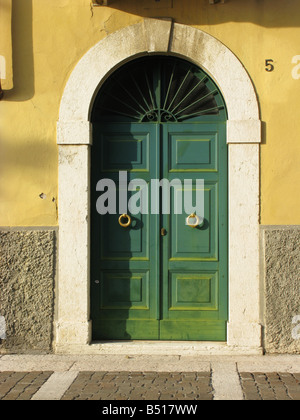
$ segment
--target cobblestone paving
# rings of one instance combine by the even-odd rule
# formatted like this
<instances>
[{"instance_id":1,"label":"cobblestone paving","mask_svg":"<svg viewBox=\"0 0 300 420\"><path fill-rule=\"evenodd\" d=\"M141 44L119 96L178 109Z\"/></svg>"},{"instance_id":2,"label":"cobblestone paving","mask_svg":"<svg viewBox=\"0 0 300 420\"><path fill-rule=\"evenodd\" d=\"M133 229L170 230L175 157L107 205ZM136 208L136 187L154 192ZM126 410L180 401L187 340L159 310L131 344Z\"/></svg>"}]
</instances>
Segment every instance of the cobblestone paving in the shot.
<instances>
[{"instance_id":1,"label":"cobblestone paving","mask_svg":"<svg viewBox=\"0 0 300 420\"><path fill-rule=\"evenodd\" d=\"M240 373L241 382L245 400L300 400L300 374L280 373Z\"/></svg>"},{"instance_id":2,"label":"cobblestone paving","mask_svg":"<svg viewBox=\"0 0 300 420\"><path fill-rule=\"evenodd\" d=\"M30 373L22 372L0 372L0 400L30 400L31 398L48 379L53 372L28 372Z\"/></svg>"},{"instance_id":3,"label":"cobblestone paving","mask_svg":"<svg viewBox=\"0 0 300 420\"><path fill-rule=\"evenodd\" d=\"M199 400L213 400L214 393L210 372L190 373L125 372L79 372L77 377L62 397L63 400L144 400L148 401ZM300 400L300 374L282 373L257 373L241 372L239 377L245 400ZM0 372L0 400L30 400L33 396L50 377L53 372Z\"/></svg>"},{"instance_id":4,"label":"cobblestone paving","mask_svg":"<svg viewBox=\"0 0 300 420\"><path fill-rule=\"evenodd\" d=\"M213 390L211 384L211 376L209 372L201 373L143 373L117 372L113 373L103 372L81 372L62 398L64 400L158 400L213 400Z\"/></svg>"}]
</instances>

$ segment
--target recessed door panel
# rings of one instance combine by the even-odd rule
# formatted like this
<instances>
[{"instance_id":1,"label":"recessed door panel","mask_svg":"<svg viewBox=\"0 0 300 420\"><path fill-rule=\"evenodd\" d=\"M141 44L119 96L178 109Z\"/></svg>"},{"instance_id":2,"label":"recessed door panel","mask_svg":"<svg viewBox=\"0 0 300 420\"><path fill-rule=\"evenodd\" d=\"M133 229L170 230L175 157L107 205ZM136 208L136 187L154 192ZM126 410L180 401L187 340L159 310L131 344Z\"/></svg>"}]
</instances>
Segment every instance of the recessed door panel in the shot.
<instances>
[{"instance_id":1,"label":"recessed door panel","mask_svg":"<svg viewBox=\"0 0 300 420\"><path fill-rule=\"evenodd\" d=\"M173 261L177 260L196 261L218 261L218 237L219 233L218 228L218 184L215 182L206 182L200 192L203 192L204 200L204 221L202 227L190 228L186 225L186 220L189 215L184 210L182 214L170 214L170 247L171 251L170 256ZM183 189L176 188L173 192L175 200L176 195L184 195ZM192 190L194 198L198 191L195 186Z\"/></svg>"},{"instance_id":2,"label":"recessed door panel","mask_svg":"<svg viewBox=\"0 0 300 420\"><path fill-rule=\"evenodd\" d=\"M130 229L121 229L118 221L120 216L119 214L115 215L108 215L102 216L101 225L102 234L99 239L101 242L101 260L115 260L115 261L127 259L136 260L149 260L150 256L149 243L150 239L149 236L150 232L149 227L149 215L131 215L132 220Z\"/></svg>"},{"instance_id":3,"label":"recessed door panel","mask_svg":"<svg viewBox=\"0 0 300 420\"><path fill-rule=\"evenodd\" d=\"M120 133L116 134L106 133L101 134L102 152L101 156L102 168L102 172L119 170L134 171L141 171L145 172L149 171L149 134L136 131L136 133Z\"/></svg>"},{"instance_id":4,"label":"recessed door panel","mask_svg":"<svg viewBox=\"0 0 300 420\"><path fill-rule=\"evenodd\" d=\"M131 311L144 309L145 310L149 310L149 271L145 272L122 271L112 270L102 272L100 288L101 286L101 310L131 310Z\"/></svg>"},{"instance_id":5,"label":"recessed door panel","mask_svg":"<svg viewBox=\"0 0 300 420\"><path fill-rule=\"evenodd\" d=\"M181 273L175 272L170 272L169 279L169 287L170 291L169 296L169 311L183 311L216 310L218 307L218 273L204 272L185 272Z\"/></svg>"},{"instance_id":6,"label":"recessed door panel","mask_svg":"<svg viewBox=\"0 0 300 420\"><path fill-rule=\"evenodd\" d=\"M218 132L210 132L198 134L185 132L180 134L176 133L169 134L170 160L170 171L173 172L189 171L193 172L218 171L218 166L217 158Z\"/></svg>"}]
</instances>

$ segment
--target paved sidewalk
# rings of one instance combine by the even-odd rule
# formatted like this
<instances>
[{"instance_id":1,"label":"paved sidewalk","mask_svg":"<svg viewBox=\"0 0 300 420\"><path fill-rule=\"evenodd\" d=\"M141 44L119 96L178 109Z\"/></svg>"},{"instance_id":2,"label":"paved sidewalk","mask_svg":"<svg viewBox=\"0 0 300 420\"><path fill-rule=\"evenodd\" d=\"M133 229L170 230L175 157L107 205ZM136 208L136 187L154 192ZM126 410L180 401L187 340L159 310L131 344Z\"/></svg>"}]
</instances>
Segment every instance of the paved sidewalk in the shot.
<instances>
[{"instance_id":1,"label":"paved sidewalk","mask_svg":"<svg viewBox=\"0 0 300 420\"><path fill-rule=\"evenodd\" d=\"M300 356L167 356L93 355L89 356L49 355L2 355L0 359L0 400L62 400L135 401L236 400L300 400Z\"/></svg>"}]
</instances>

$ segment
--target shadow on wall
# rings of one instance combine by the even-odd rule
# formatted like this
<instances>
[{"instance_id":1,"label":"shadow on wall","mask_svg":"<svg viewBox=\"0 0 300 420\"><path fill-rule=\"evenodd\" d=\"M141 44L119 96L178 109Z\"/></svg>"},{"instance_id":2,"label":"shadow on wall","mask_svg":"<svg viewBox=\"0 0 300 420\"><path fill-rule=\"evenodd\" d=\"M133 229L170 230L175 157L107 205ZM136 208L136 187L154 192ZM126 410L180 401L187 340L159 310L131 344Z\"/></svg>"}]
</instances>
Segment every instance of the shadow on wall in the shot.
<instances>
[{"instance_id":1,"label":"shadow on wall","mask_svg":"<svg viewBox=\"0 0 300 420\"><path fill-rule=\"evenodd\" d=\"M210 4L208 0L125 0L106 0L110 8L145 17L170 17L174 18L176 22L191 25L211 25L220 24L228 22L251 22L258 25L266 27L300 27L299 13L295 13L298 7L300 11L299 0L225 0L225 3ZM94 4L102 1L100 0L93 0Z\"/></svg>"},{"instance_id":2,"label":"shadow on wall","mask_svg":"<svg viewBox=\"0 0 300 420\"><path fill-rule=\"evenodd\" d=\"M36 191L33 189L38 188L35 196L30 195L30 199L39 204L44 198L41 193L47 193L47 201L44 201L45 205L50 200L52 200L51 204L52 208L51 212L57 212L55 193L51 192L55 187L55 180L50 182L47 173L55 170L58 157L56 143L51 141L45 136L42 142L40 138L34 136L30 138L16 134L12 141L7 141L4 148L3 141L0 137L0 146L1 150L0 159L0 177L4 180L0 184L0 192L1 202L15 202L11 208L16 208L20 202L27 203L29 191ZM23 216L31 219L30 209L25 210L22 206L17 213Z\"/></svg>"},{"instance_id":3,"label":"shadow on wall","mask_svg":"<svg viewBox=\"0 0 300 420\"><path fill-rule=\"evenodd\" d=\"M33 49L32 26L32 0L12 0L12 29L13 69L13 89L5 91L5 101L25 101L31 99L34 95L34 72Z\"/></svg>"}]
</instances>

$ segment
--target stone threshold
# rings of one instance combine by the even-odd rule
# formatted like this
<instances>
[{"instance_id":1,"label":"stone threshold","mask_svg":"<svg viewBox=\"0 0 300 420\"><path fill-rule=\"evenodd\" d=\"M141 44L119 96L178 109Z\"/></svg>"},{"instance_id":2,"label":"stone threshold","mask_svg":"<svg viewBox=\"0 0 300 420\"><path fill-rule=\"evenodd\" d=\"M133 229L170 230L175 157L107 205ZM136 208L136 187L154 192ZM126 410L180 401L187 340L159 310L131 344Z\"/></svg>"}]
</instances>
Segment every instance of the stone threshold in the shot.
<instances>
[{"instance_id":1,"label":"stone threshold","mask_svg":"<svg viewBox=\"0 0 300 420\"><path fill-rule=\"evenodd\" d=\"M231 346L223 342L196 342L190 341L186 342L170 341L112 341L108 342L95 342L85 345L78 345L74 344L66 345L60 345L55 347L55 354L66 354L105 355L105 354L112 355L168 355L197 356L202 355L206 356L215 355L263 355L263 351L262 347L243 347Z\"/></svg>"}]
</instances>

